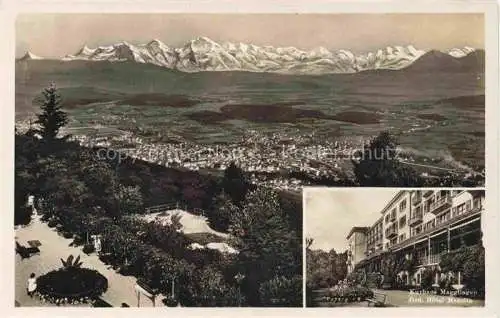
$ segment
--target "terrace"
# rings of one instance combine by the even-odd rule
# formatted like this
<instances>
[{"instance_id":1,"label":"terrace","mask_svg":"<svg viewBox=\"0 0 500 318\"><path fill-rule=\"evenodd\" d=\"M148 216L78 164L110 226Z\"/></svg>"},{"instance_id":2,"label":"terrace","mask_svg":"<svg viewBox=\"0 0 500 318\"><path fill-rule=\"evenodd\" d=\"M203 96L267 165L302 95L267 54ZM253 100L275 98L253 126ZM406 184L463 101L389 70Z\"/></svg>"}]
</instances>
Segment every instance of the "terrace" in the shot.
<instances>
[{"instance_id":1,"label":"terrace","mask_svg":"<svg viewBox=\"0 0 500 318\"><path fill-rule=\"evenodd\" d=\"M448 195L445 196L440 198L434 202L430 205L429 211L434 214L438 214L446 209L450 208L452 203L451 197Z\"/></svg>"},{"instance_id":2,"label":"terrace","mask_svg":"<svg viewBox=\"0 0 500 318\"><path fill-rule=\"evenodd\" d=\"M412 215L411 216L408 222L409 226L414 226L422 223L423 221L423 213L418 211Z\"/></svg>"},{"instance_id":3,"label":"terrace","mask_svg":"<svg viewBox=\"0 0 500 318\"><path fill-rule=\"evenodd\" d=\"M470 208L466 210L461 214L454 217L439 224L439 226L433 228L429 228L423 231L417 235L413 236L406 240L393 245L390 249L394 251L415 243L421 239L433 233L441 230L456 223L463 221L466 219L471 218L475 216L480 214L482 210L482 206L477 206L479 207Z\"/></svg>"}]
</instances>

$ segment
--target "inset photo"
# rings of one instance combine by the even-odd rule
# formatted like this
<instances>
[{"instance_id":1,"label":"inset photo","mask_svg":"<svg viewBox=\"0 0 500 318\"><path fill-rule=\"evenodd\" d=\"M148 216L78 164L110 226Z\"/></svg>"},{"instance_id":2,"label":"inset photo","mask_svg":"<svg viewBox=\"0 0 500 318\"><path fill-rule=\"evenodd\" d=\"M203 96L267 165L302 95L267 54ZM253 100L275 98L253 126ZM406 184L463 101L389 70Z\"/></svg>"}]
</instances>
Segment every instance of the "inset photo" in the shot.
<instances>
[{"instance_id":1,"label":"inset photo","mask_svg":"<svg viewBox=\"0 0 500 318\"><path fill-rule=\"evenodd\" d=\"M484 306L485 288L485 250L482 240L483 233L481 220L485 205L485 190L435 189L413 190L386 188L360 188L356 189L322 188L305 188L304 193L304 208L306 247L306 298L308 307L361 307L456 306L461 307Z\"/></svg>"}]
</instances>

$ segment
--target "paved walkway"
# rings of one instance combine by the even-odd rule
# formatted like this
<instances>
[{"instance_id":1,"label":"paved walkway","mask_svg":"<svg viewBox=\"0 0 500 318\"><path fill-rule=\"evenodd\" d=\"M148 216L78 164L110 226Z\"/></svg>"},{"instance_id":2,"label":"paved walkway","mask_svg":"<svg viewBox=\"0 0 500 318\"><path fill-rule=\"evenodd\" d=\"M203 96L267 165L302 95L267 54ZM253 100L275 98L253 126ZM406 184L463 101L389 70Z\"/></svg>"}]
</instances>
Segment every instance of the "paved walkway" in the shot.
<instances>
[{"instance_id":1,"label":"paved walkway","mask_svg":"<svg viewBox=\"0 0 500 318\"><path fill-rule=\"evenodd\" d=\"M476 300L465 298L447 296L427 295L411 294L407 291L393 290L387 290L371 289L375 292L385 294L387 295L386 304L389 307L430 307L434 306L457 307L479 307L484 306L484 300ZM366 300L361 302L344 303L324 302L320 302L315 305L318 307L368 307L368 303Z\"/></svg>"},{"instance_id":2,"label":"paved walkway","mask_svg":"<svg viewBox=\"0 0 500 318\"><path fill-rule=\"evenodd\" d=\"M55 306L51 304L44 304L36 297L30 298L26 293L26 286L28 277L32 272L39 276L62 266L61 258L65 259L72 253L75 257L80 254L83 267L95 269L108 279L108 290L103 294L102 299L116 307L120 307L122 303L126 303L132 307L137 307L137 297L134 289L136 278L131 276L124 276L117 273L99 260L96 254L87 255L82 252L82 247L70 247L71 239L66 239L59 235L55 230L50 228L45 224L36 219L29 225L15 230L16 241L25 246L28 246L27 241L34 240L39 240L42 244L39 248L41 252L39 255L34 255L29 258L22 260L20 256L16 253L15 268L15 300L22 306ZM152 307L153 305L151 301L141 294L140 307ZM164 296L158 295L155 306L160 307L164 306L161 300Z\"/></svg>"},{"instance_id":3,"label":"paved walkway","mask_svg":"<svg viewBox=\"0 0 500 318\"><path fill-rule=\"evenodd\" d=\"M412 294L408 291L392 290L383 290L373 289L374 292L382 293L387 295L386 302L391 305L400 307L416 306L420 307L437 306L470 307L484 306L484 300L475 300L466 298L446 296L430 295Z\"/></svg>"}]
</instances>

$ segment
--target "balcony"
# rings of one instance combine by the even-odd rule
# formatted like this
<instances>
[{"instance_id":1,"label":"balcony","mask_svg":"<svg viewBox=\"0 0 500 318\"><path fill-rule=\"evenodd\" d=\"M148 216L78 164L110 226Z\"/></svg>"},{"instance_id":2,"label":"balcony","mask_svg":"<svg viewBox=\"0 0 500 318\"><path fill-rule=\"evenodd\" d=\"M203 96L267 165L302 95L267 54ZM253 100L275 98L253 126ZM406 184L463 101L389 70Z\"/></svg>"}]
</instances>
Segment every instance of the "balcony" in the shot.
<instances>
[{"instance_id":1,"label":"balcony","mask_svg":"<svg viewBox=\"0 0 500 318\"><path fill-rule=\"evenodd\" d=\"M427 265L430 264L437 264L439 263L441 258L441 254L432 254L434 255L430 255L430 257L429 261Z\"/></svg>"},{"instance_id":2,"label":"balcony","mask_svg":"<svg viewBox=\"0 0 500 318\"><path fill-rule=\"evenodd\" d=\"M397 231L395 227L394 226L390 226L392 227L387 228L385 233L387 238L391 238L397 236Z\"/></svg>"},{"instance_id":3,"label":"balcony","mask_svg":"<svg viewBox=\"0 0 500 318\"><path fill-rule=\"evenodd\" d=\"M422 200L422 196L420 194L416 194L411 197L411 201L412 205L416 206L416 205L420 204Z\"/></svg>"},{"instance_id":4,"label":"balcony","mask_svg":"<svg viewBox=\"0 0 500 318\"><path fill-rule=\"evenodd\" d=\"M423 193L423 197L427 197L433 194L434 191L432 190L424 190Z\"/></svg>"},{"instance_id":5,"label":"balcony","mask_svg":"<svg viewBox=\"0 0 500 318\"><path fill-rule=\"evenodd\" d=\"M446 196L442 197L430 205L430 212L432 212L434 214L438 214L446 209L450 208L451 206L451 197L449 196Z\"/></svg>"},{"instance_id":6,"label":"balcony","mask_svg":"<svg viewBox=\"0 0 500 318\"><path fill-rule=\"evenodd\" d=\"M412 216L411 216L408 222L409 226L414 226L422 223L423 221L423 214L421 213L416 213Z\"/></svg>"},{"instance_id":7,"label":"balcony","mask_svg":"<svg viewBox=\"0 0 500 318\"><path fill-rule=\"evenodd\" d=\"M427 265L428 263L428 257L425 255L420 255L422 256L418 256L416 261L416 265L418 266L423 265Z\"/></svg>"}]
</instances>

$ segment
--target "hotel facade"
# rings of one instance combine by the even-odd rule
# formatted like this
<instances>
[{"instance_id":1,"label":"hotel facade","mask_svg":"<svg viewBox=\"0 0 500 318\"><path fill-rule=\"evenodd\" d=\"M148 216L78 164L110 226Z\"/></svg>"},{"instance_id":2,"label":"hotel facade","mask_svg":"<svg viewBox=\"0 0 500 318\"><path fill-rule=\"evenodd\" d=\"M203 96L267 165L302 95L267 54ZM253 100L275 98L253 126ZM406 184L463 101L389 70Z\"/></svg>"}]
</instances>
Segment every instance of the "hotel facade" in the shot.
<instances>
[{"instance_id":1,"label":"hotel facade","mask_svg":"<svg viewBox=\"0 0 500 318\"><path fill-rule=\"evenodd\" d=\"M472 246L480 244L482 235L481 226L481 214L484 210L485 195L483 190L404 190L398 192L382 210L379 218L369 227L353 227L347 236L348 253L347 266L348 274L357 269L363 269L367 273L381 272L382 256L392 252L398 257L410 258L415 257L416 270L412 276L404 275L407 284L420 285L422 270L430 266L439 266L440 259L443 254L458 249L463 246ZM403 273L397 273L401 279Z\"/></svg>"}]
</instances>

